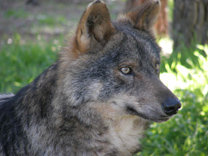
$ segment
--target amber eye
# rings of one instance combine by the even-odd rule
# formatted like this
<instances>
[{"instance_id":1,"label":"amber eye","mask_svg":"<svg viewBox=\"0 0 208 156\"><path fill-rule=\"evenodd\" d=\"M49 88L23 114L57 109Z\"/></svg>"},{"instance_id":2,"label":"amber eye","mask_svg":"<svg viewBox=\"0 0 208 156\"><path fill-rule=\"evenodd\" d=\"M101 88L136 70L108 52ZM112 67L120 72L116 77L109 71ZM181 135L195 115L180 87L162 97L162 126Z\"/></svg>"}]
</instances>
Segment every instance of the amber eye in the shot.
<instances>
[{"instance_id":1,"label":"amber eye","mask_svg":"<svg viewBox=\"0 0 208 156\"><path fill-rule=\"evenodd\" d=\"M124 74L126 75L131 73L132 71L130 67L124 67L120 68L120 71Z\"/></svg>"}]
</instances>

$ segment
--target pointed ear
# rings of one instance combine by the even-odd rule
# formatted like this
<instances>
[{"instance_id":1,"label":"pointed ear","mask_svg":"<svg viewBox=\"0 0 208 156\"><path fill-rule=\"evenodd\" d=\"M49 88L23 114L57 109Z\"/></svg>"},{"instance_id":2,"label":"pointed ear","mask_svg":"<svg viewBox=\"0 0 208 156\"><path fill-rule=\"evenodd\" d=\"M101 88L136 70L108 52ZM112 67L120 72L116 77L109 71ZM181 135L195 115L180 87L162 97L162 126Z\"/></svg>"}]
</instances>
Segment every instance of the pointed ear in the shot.
<instances>
[{"instance_id":1,"label":"pointed ear","mask_svg":"<svg viewBox=\"0 0 208 156\"><path fill-rule=\"evenodd\" d=\"M160 9L160 0L143 0L138 7L134 8L130 11L128 12L124 15L118 18L118 21L123 22L129 22L136 28L140 30L150 31L151 33L154 24L158 16Z\"/></svg>"},{"instance_id":2,"label":"pointed ear","mask_svg":"<svg viewBox=\"0 0 208 156\"><path fill-rule=\"evenodd\" d=\"M83 53L89 50L92 46L96 44L100 44L102 45L106 43L106 42L110 37L113 34L114 30L113 25L112 25L109 12L105 4L105 3L100 0L96 0L88 5L87 9L86 9L81 18L77 28L75 37L74 42L74 46L75 50L79 53Z\"/></svg>"}]
</instances>

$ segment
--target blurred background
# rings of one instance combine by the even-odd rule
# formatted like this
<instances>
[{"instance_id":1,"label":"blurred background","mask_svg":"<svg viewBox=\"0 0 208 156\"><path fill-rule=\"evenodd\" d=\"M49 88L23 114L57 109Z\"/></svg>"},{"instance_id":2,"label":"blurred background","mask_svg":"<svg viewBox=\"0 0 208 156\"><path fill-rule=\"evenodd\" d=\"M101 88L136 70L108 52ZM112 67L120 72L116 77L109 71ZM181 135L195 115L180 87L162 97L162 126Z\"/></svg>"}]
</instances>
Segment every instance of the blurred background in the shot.
<instances>
[{"instance_id":1,"label":"blurred background","mask_svg":"<svg viewBox=\"0 0 208 156\"><path fill-rule=\"evenodd\" d=\"M146 137L143 141L143 151L135 155L138 156L156 156L160 155L175 156L208 156L208 55L208 0L161 0L162 6L159 18L155 25L155 30L156 38L162 49L161 58L162 58L160 79L180 98L183 106L177 115L170 120L164 123L153 123L150 128L146 133ZM80 17L85 8L90 1L86 0L0 0L0 93L5 93L16 92L22 87L29 83L45 69L56 60L59 51L61 51L73 35ZM133 7L139 5L146 0L107 0L106 2L111 13L111 17L114 21L118 14L129 10Z\"/></svg>"}]
</instances>

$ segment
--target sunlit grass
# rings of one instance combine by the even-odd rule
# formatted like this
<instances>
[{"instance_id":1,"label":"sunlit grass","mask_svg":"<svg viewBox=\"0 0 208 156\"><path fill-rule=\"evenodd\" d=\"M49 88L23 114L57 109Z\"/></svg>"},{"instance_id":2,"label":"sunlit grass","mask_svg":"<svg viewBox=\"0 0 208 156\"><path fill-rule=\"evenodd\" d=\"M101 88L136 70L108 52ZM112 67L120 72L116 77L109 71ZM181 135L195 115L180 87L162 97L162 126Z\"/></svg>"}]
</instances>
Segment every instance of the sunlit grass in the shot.
<instances>
[{"instance_id":1,"label":"sunlit grass","mask_svg":"<svg viewBox=\"0 0 208 156\"><path fill-rule=\"evenodd\" d=\"M192 89L192 88L194 89L199 87L200 85L202 90L204 93L204 88L207 88L208 86L208 85L203 86L208 82L208 62L207 58L201 55L200 55L198 51L195 51L194 54L199 60L200 69L196 68L194 64L190 62L191 63L193 68L188 68L184 66L179 62L174 67L177 74L173 71L171 69L167 63L165 66L165 67L168 72L162 73L160 76L161 80L173 90L178 89L176 88L185 89L187 88ZM178 55L180 55L179 53Z\"/></svg>"},{"instance_id":2,"label":"sunlit grass","mask_svg":"<svg viewBox=\"0 0 208 156\"><path fill-rule=\"evenodd\" d=\"M168 37L164 37L166 38L160 38L162 39L158 40L158 42L161 48L162 54L163 55L167 56L171 54L173 51L173 40L172 40Z\"/></svg>"}]
</instances>

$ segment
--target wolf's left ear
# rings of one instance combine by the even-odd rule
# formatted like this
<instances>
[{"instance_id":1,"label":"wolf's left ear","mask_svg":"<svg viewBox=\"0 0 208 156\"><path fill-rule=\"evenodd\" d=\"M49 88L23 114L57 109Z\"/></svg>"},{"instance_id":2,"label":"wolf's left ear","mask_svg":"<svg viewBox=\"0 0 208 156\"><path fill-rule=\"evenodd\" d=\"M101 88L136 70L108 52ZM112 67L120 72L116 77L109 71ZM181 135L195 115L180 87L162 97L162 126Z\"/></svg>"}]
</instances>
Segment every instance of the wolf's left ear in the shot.
<instances>
[{"instance_id":1,"label":"wolf's left ear","mask_svg":"<svg viewBox=\"0 0 208 156\"><path fill-rule=\"evenodd\" d=\"M140 30L150 31L151 33L154 24L158 16L160 9L160 0L143 0L138 7L134 8L130 11L128 12L124 15L119 17L118 20L120 22L126 22L126 21L130 22L133 26L134 27Z\"/></svg>"},{"instance_id":2,"label":"wolf's left ear","mask_svg":"<svg viewBox=\"0 0 208 156\"><path fill-rule=\"evenodd\" d=\"M100 0L96 0L88 5L87 9L86 9L81 18L77 28L75 37L74 41L74 45L76 50L79 53L83 53L90 49L93 45L104 44L110 37L113 33L114 32L114 28L111 22L110 15L105 3Z\"/></svg>"}]
</instances>

